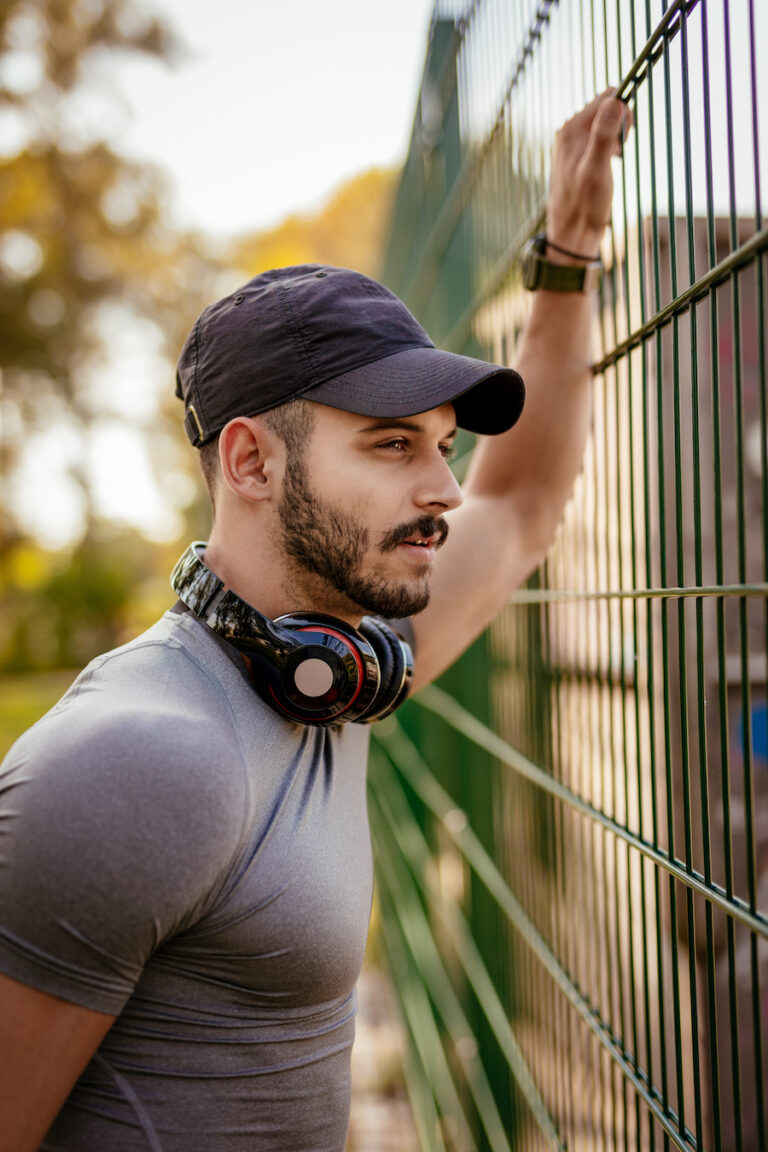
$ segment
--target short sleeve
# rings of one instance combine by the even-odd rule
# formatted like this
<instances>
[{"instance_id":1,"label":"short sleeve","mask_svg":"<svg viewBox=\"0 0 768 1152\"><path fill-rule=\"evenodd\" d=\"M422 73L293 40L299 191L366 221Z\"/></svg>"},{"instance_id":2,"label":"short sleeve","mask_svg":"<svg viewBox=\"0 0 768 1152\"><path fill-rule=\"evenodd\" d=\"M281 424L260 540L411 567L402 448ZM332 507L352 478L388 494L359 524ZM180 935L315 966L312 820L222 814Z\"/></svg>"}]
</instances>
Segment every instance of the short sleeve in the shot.
<instances>
[{"instance_id":1,"label":"short sleeve","mask_svg":"<svg viewBox=\"0 0 768 1152\"><path fill-rule=\"evenodd\" d=\"M16 743L0 773L0 970L13 978L96 1011L118 1013L130 995L154 949L169 937L195 922L219 891L238 849L244 810L244 779L236 741L226 738L226 727L194 714L170 717L162 707L126 705L103 714L100 708L76 703L48 716Z\"/></svg>"}]
</instances>

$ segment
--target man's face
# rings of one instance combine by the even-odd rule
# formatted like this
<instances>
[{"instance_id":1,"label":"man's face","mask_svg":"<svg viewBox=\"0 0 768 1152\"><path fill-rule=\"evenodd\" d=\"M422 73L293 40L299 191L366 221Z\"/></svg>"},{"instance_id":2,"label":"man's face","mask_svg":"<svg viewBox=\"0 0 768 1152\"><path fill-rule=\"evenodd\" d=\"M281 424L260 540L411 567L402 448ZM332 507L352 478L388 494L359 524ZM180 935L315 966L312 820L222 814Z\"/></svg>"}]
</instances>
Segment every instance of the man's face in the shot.
<instances>
[{"instance_id":1,"label":"man's face","mask_svg":"<svg viewBox=\"0 0 768 1152\"><path fill-rule=\"evenodd\" d=\"M450 405L403 420L363 417L318 405L314 429L302 455L289 454L279 512L283 549L297 566L297 583L309 590L315 607L341 615L363 611L394 618L421 612L429 601L429 579L437 549L443 545L449 528L442 514L461 503L461 492L446 463L455 434L454 412Z\"/></svg>"}]
</instances>

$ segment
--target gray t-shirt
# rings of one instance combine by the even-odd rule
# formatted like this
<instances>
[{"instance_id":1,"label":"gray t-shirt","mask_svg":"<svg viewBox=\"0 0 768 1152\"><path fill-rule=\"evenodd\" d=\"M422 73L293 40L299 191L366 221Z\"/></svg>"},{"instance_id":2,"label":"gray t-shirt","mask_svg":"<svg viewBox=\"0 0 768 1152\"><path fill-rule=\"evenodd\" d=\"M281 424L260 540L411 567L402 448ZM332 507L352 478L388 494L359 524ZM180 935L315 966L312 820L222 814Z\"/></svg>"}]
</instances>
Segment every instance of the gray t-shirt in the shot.
<instances>
[{"instance_id":1,"label":"gray t-shirt","mask_svg":"<svg viewBox=\"0 0 768 1152\"><path fill-rule=\"evenodd\" d=\"M281 718L261 701L223 644L191 616L168 613L143 637L91 663L56 707L17 742L0 771L0 970L23 983L118 1018L76 1086L42 1146L47 1152L329 1152L343 1149L348 1123L356 980L361 968L371 905L372 871L365 791L368 727L351 724L331 729L306 727Z\"/></svg>"}]
</instances>

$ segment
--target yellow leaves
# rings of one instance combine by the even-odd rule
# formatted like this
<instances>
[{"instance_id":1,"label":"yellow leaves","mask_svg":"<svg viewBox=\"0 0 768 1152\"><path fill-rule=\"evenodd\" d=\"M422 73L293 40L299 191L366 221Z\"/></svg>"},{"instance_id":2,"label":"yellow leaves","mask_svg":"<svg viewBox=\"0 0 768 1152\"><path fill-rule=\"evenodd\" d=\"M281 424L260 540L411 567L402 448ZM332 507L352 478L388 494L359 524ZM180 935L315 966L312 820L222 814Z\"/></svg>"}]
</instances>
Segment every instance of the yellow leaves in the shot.
<instances>
[{"instance_id":1,"label":"yellow leaves","mask_svg":"<svg viewBox=\"0 0 768 1152\"><path fill-rule=\"evenodd\" d=\"M235 244L231 260L249 278L271 268L306 263L324 263L353 268L375 277L378 272L383 253L393 197L398 175L395 170L373 169L344 183L317 213L291 216L273 228L244 237Z\"/></svg>"},{"instance_id":2,"label":"yellow leaves","mask_svg":"<svg viewBox=\"0 0 768 1152\"><path fill-rule=\"evenodd\" d=\"M40 229L47 231L64 224L47 157L42 152L25 151L12 159L0 162L0 198L3 204L3 223L5 228L36 231Z\"/></svg>"},{"instance_id":3,"label":"yellow leaves","mask_svg":"<svg viewBox=\"0 0 768 1152\"><path fill-rule=\"evenodd\" d=\"M47 553L27 542L20 542L6 554L3 566L5 570L3 583L15 588L22 592L32 592L42 587L50 577L53 569L53 558L51 553Z\"/></svg>"}]
</instances>

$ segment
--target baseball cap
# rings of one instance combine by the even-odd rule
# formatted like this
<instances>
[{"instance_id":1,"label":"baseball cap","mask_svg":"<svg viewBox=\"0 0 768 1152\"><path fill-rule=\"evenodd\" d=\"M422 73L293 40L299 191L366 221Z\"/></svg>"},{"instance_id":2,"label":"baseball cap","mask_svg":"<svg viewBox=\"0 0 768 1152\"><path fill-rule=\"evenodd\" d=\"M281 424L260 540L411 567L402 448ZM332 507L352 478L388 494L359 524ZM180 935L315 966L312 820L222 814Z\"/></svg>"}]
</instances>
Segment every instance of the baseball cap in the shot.
<instances>
[{"instance_id":1,"label":"baseball cap","mask_svg":"<svg viewBox=\"0 0 768 1152\"><path fill-rule=\"evenodd\" d=\"M438 349L402 302L384 286L356 271L311 263L265 272L203 311L186 340L177 365L176 395L185 402L185 433L197 448L213 438L235 416L254 416L299 396L357 414L375 417L405 417L453 402L459 427L490 436L508 430L520 416L524 401L524 382L514 370Z\"/></svg>"}]
</instances>

